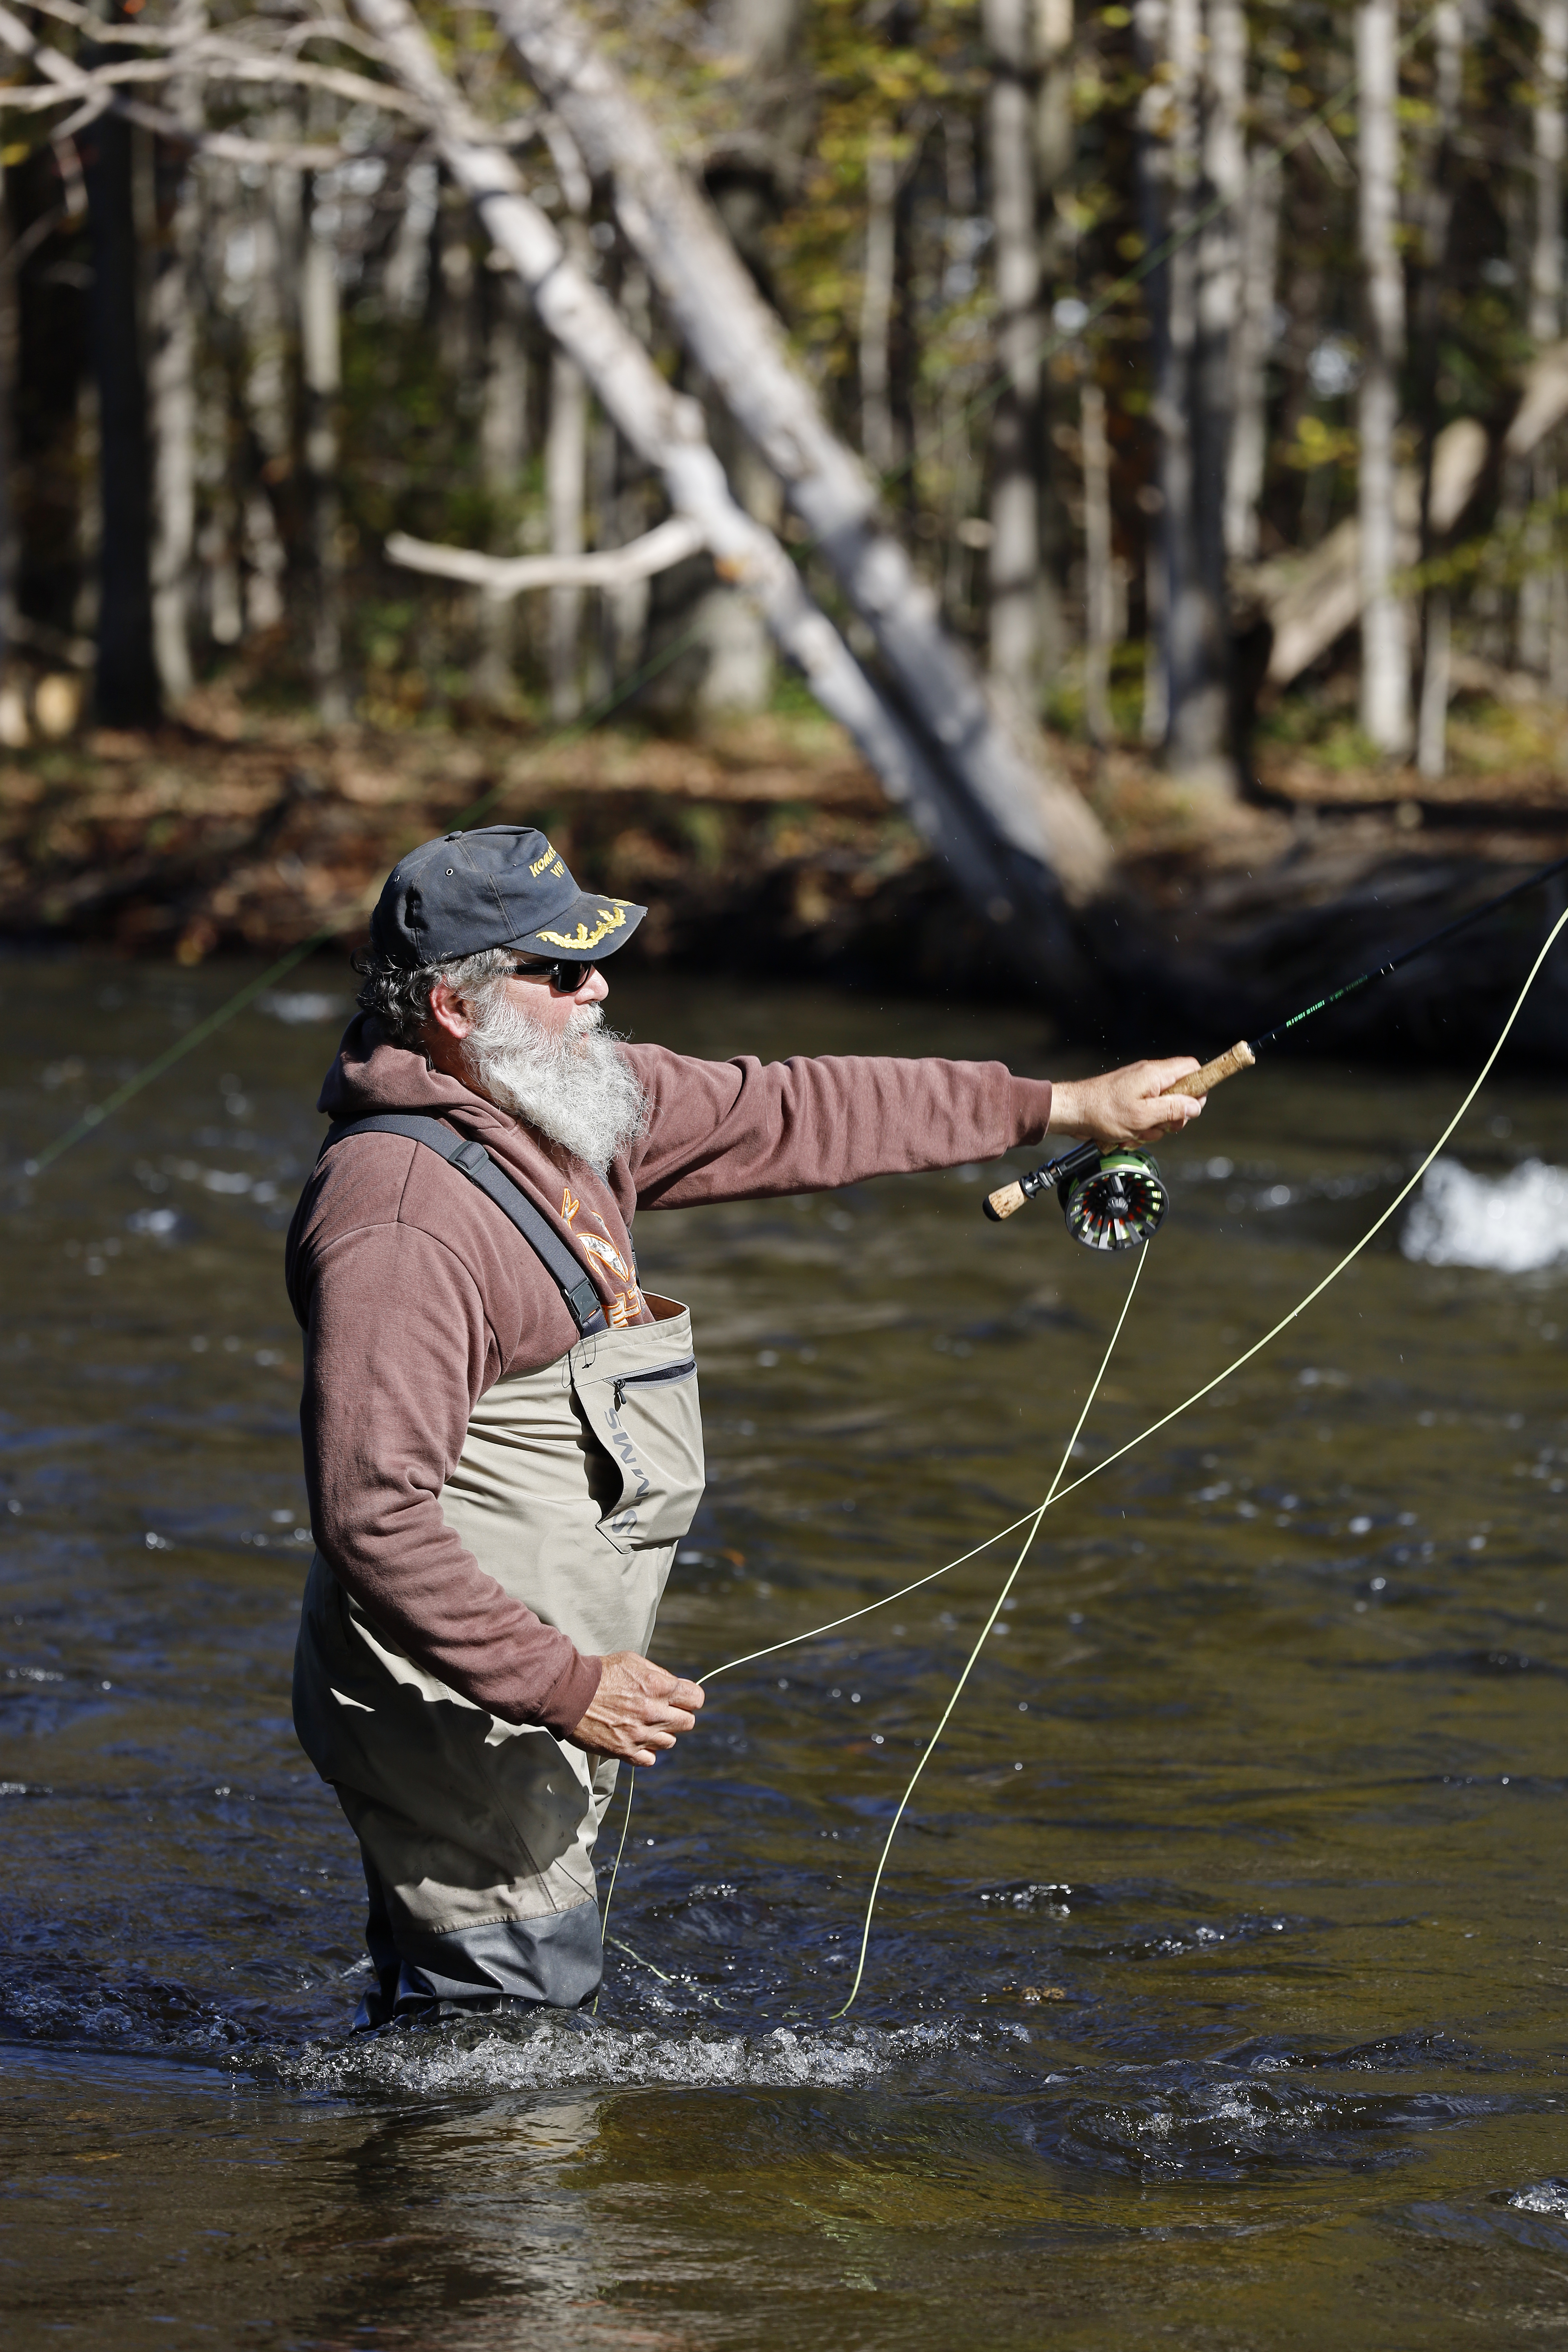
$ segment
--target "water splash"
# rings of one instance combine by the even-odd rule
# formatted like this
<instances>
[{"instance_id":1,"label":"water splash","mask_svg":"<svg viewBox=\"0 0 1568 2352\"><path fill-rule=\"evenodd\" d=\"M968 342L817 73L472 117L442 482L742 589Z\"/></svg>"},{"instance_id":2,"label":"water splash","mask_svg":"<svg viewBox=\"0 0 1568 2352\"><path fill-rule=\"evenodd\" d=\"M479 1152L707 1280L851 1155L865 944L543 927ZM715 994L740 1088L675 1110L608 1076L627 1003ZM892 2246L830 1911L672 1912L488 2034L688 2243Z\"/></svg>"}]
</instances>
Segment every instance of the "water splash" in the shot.
<instances>
[{"instance_id":1,"label":"water splash","mask_svg":"<svg viewBox=\"0 0 1568 2352\"><path fill-rule=\"evenodd\" d=\"M1527 2212L1568 2219L1568 2179L1551 2178L1520 2189L1507 2198L1507 2203L1514 2209Z\"/></svg>"},{"instance_id":2,"label":"water splash","mask_svg":"<svg viewBox=\"0 0 1568 2352\"><path fill-rule=\"evenodd\" d=\"M847 2088L952 2053L960 2046L998 2040L996 2031L935 2023L880 2030L863 2026L829 2032L782 2027L752 2034L639 2030L551 2019L519 2026L466 2024L446 2030L394 2031L344 2044L318 2043L279 2062L278 2071L295 2087L318 2095L393 2091L421 2095L511 2090L637 2086L807 2088ZM1002 2039L1028 2042L1027 2028L1002 2028Z\"/></svg>"},{"instance_id":3,"label":"water splash","mask_svg":"<svg viewBox=\"0 0 1568 2352\"><path fill-rule=\"evenodd\" d=\"M1439 1160L1426 1173L1421 1192L1411 1209L1400 1241L1405 1258L1436 1265L1468 1266L1517 1274L1536 1271L1568 1261L1568 1171L1530 1158L1500 1180L1476 1174L1456 1160Z\"/></svg>"}]
</instances>

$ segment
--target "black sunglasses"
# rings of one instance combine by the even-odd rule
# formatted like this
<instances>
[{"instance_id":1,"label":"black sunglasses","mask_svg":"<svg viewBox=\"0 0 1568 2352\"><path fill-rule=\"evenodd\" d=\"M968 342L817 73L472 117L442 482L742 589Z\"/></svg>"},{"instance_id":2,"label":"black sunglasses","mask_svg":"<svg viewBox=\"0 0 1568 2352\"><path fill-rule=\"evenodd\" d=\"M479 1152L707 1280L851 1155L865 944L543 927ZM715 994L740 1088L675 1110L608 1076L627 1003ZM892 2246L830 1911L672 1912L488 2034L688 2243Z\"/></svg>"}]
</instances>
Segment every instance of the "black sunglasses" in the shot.
<instances>
[{"instance_id":1,"label":"black sunglasses","mask_svg":"<svg viewBox=\"0 0 1568 2352\"><path fill-rule=\"evenodd\" d=\"M598 968L595 962L580 962L574 960L559 959L547 962L515 962L512 969L513 976L528 979L547 978L552 990L558 992L575 992L592 977Z\"/></svg>"}]
</instances>

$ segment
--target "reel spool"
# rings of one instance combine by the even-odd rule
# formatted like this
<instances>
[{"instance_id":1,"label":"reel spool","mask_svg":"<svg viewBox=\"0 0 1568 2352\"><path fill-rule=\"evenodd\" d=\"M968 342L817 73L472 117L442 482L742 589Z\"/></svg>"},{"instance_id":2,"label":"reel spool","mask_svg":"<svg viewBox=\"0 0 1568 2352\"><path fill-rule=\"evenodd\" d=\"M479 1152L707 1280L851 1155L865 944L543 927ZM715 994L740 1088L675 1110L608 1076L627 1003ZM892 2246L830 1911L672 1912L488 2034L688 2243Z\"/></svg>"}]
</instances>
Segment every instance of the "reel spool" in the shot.
<instances>
[{"instance_id":1,"label":"reel spool","mask_svg":"<svg viewBox=\"0 0 1568 2352\"><path fill-rule=\"evenodd\" d=\"M1070 1235L1085 1247L1104 1252L1139 1248L1158 1230L1167 1212L1170 1199L1156 1162L1149 1153L1131 1147L1102 1153L1094 1143L1086 1143L986 1198L983 1205L987 1217L999 1223L1028 1200L1054 1188Z\"/></svg>"}]
</instances>

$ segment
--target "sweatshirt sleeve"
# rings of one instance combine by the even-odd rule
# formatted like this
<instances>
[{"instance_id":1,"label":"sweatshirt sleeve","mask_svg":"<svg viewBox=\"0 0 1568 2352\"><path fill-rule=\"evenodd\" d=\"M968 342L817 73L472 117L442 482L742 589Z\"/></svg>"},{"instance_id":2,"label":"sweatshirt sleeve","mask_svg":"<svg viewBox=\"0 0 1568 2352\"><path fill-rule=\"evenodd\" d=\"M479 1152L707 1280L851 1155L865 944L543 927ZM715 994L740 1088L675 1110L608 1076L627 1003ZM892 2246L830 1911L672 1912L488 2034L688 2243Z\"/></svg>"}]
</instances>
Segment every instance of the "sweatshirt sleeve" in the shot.
<instances>
[{"instance_id":1,"label":"sweatshirt sleeve","mask_svg":"<svg viewBox=\"0 0 1568 2352\"><path fill-rule=\"evenodd\" d=\"M629 1156L639 1206L674 1208L707 1202L836 1188L876 1175L934 1170L995 1158L1007 1150L1043 1139L1049 1121L1050 1083L1014 1076L1003 1064L919 1059L824 1056L764 1065L752 1056L705 1063L650 1045L626 1048L649 1097L645 1140Z\"/></svg>"},{"instance_id":2,"label":"sweatshirt sleeve","mask_svg":"<svg viewBox=\"0 0 1568 2352\"><path fill-rule=\"evenodd\" d=\"M598 1687L600 1661L581 1654L564 1633L545 1624L484 1572L442 1517L439 1495L459 1455L473 1403L500 1365L475 1281L453 1250L418 1228L389 1223L357 1228L321 1248L309 1290L301 1425L315 1543L336 1577L389 1639L452 1689L506 1721L568 1731L580 1720Z\"/></svg>"}]
</instances>

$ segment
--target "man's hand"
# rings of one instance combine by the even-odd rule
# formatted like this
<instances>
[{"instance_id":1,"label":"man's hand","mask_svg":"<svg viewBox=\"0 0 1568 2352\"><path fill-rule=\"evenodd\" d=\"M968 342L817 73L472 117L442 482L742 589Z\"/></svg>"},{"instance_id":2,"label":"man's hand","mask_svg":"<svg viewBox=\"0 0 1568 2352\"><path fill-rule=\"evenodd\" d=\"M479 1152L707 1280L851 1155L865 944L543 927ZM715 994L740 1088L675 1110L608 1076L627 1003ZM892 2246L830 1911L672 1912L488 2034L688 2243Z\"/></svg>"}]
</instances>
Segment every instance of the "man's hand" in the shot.
<instances>
[{"instance_id":1,"label":"man's hand","mask_svg":"<svg viewBox=\"0 0 1568 2352\"><path fill-rule=\"evenodd\" d=\"M1191 1055L1167 1059L1141 1061L1094 1078L1054 1084L1048 1132L1091 1139L1104 1149L1154 1140L1202 1114L1204 1099L1174 1093L1167 1101L1160 1099L1165 1089L1201 1065Z\"/></svg>"},{"instance_id":2,"label":"man's hand","mask_svg":"<svg viewBox=\"0 0 1568 2352\"><path fill-rule=\"evenodd\" d=\"M647 1767L657 1762L656 1751L673 1748L678 1735L694 1728L695 1712L704 1705L704 1694L700 1685L675 1675L631 1650L603 1656L600 1683L592 1704L568 1738L589 1753Z\"/></svg>"}]
</instances>

